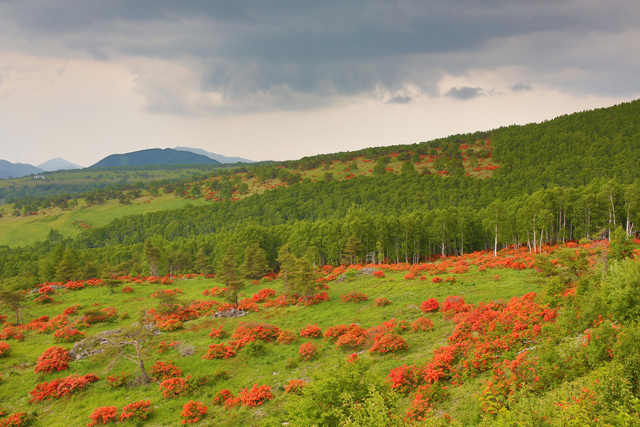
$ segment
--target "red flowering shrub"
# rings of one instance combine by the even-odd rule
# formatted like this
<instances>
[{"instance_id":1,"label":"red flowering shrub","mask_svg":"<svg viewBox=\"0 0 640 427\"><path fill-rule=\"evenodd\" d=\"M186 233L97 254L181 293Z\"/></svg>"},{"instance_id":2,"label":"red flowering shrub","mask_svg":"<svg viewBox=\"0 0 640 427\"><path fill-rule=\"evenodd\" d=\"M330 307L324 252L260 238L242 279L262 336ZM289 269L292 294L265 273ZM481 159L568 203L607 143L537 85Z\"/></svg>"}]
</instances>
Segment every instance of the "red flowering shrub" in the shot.
<instances>
[{"instance_id":1,"label":"red flowering shrub","mask_svg":"<svg viewBox=\"0 0 640 427\"><path fill-rule=\"evenodd\" d=\"M183 410L180 415L182 419L180 424L195 423L197 422L206 415L208 408L203 403L194 401L190 401L183 406Z\"/></svg>"},{"instance_id":2,"label":"red flowering shrub","mask_svg":"<svg viewBox=\"0 0 640 427\"><path fill-rule=\"evenodd\" d=\"M151 371L152 376L153 376L159 380L164 380L172 378L176 378L181 377L182 371L179 367L175 366L172 361L164 362L158 361L152 366Z\"/></svg>"},{"instance_id":3,"label":"red flowering shrub","mask_svg":"<svg viewBox=\"0 0 640 427\"><path fill-rule=\"evenodd\" d=\"M20 328L14 327L10 325L6 325L0 332L0 339L4 340L13 338L14 339L19 340L23 340L24 336Z\"/></svg>"},{"instance_id":4,"label":"red flowering shrub","mask_svg":"<svg viewBox=\"0 0 640 427\"><path fill-rule=\"evenodd\" d=\"M341 295L341 301L343 302L347 302L358 303L369 300L368 299L368 298L364 293L358 292L351 292L345 295Z\"/></svg>"},{"instance_id":5,"label":"red flowering shrub","mask_svg":"<svg viewBox=\"0 0 640 427\"><path fill-rule=\"evenodd\" d=\"M44 400L57 399L66 396L76 391L84 389L89 383L98 381L98 377L93 374L88 374L83 376L73 375L63 378L59 378L49 382L44 382L37 385L36 388L28 393L33 397L28 401L32 403Z\"/></svg>"},{"instance_id":6,"label":"red flowering shrub","mask_svg":"<svg viewBox=\"0 0 640 427\"><path fill-rule=\"evenodd\" d=\"M422 317L421 317L417 319L411 324L411 328L412 332L423 331L432 331L433 329L433 323L430 319L426 319Z\"/></svg>"},{"instance_id":7,"label":"red flowering shrub","mask_svg":"<svg viewBox=\"0 0 640 427\"><path fill-rule=\"evenodd\" d=\"M163 318L156 323L156 327L160 330L166 332L170 332L182 328L183 323L180 319L172 318Z\"/></svg>"},{"instance_id":8,"label":"red flowering shrub","mask_svg":"<svg viewBox=\"0 0 640 427\"><path fill-rule=\"evenodd\" d=\"M276 341L281 331L277 326L268 324L248 323L237 327L231 337L232 340L237 340L241 341L244 339L253 338L249 340L260 340L266 342Z\"/></svg>"},{"instance_id":9,"label":"red flowering shrub","mask_svg":"<svg viewBox=\"0 0 640 427\"><path fill-rule=\"evenodd\" d=\"M38 357L37 364L34 370L35 373L42 373L47 374L56 371L60 371L68 369L68 362L71 361L68 350L61 347L53 346L47 349L43 354Z\"/></svg>"},{"instance_id":10,"label":"red flowering shrub","mask_svg":"<svg viewBox=\"0 0 640 427\"><path fill-rule=\"evenodd\" d=\"M452 318L456 314L469 311L472 307L472 305L467 305L464 300L464 297L460 296L450 296L445 299L442 306L442 311L446 319L447 318Z\"/></svg>"},{"instance_id":11,"label":"red flowering shrub","mask_svg":"<svg viewBox=\"0 0 640 427\"><path fill-rule=\"evenodd\" d=\"M367 331L363 328L357 325L352 325L347 332L343 334L337 339L336 344L336 348L351 349L355 349L364 346L369 337Z\"/></svg>"},{"instance_id":12,"label":"red flowering shrub","mask_svg":"<svg viewBox=\"0 0 640 427\"><path fill-rule=\"evenodd\" d=\"M82 282L78 281L77 282L69 281L64 285L66 290L79 290L84 288L84 284Z\"/></svg>"},{"instance_id":13,"label":"red flowering shrub","mask_svg":"<svg viewBox=\"0 0 640 427\"><path fill-rule=\"evenodd\" d=\"M75 342L80 340L85 337L85 333L75 328L69 326L62 329L56 330L53 335L54 339L54 342Z\"/></svg>"},{"instance_id":14,"label":"red flowering shrub","mask_svg":"<svg viewBox=\"0 0 640 427\"><path fill-rule=\"evenodd\" d=\"M46 295L52 294L56 291L55 290L53 287L49 286L42 286L44 287L40 288L38 292L41 294Z\"/></svg>"},{"instance_id":15,"label":"red flowering shrub","mask_svg":"<svg viewBox=\"0 0 640 427\"><path fill-rule=\"evenodd\" d=\"M420 309L425 313L438 311L440 305L437 299L433 298L431 298L427 300L422 302Z\"/></svg>"},{"instance_id":16,"label":"red flowering shrub","mask_svg":"<svg viewBox=\"0 0 640 427\"><path fill-rule=\"evenodd\" d=\"M5 357L9 355L11 350L10 351L10 346L8 343L1 341L0 342L0 357Z\"/></svg>"},{"instance_id":17,"label":"red flowering shrub","mask_svg":"<svg viewBox=\"0 0 640 427\"><path fill-rule=\"evenodd\" d=\"M179 378L170 378L160 382L159 387L164 398L174 398L187 395L191 389L187 380L189 377L187 379Z\"/></svg>"},{"instance_id":18,"label":"red flowering shrub","mask_svg":"<svg viewBox=\"0 0 640 427\"><path fill-rule=\"evenodd\" d=\"M348 356L347 355L346 361L347 363L352 364L356 363L359 359L358 353L353 353Z\"/></svg>"},{"instance_id":19,"label":"red flowering shrub","mask_svg":"<svg viewBox=\"0 0 640 427\"><path fill-rule=\"evenodd\" d=\"M74 315L77 314L78 310L83 308L83 306L79 305L74 305L74 306L66 308L63 312L62 314L68 316Z\"/></svg>"},{"instance_id":20,"label":"red flowering shrub","mask_svg":"<svg viewBox=\"0 0 640 427\"><path fill-rule=\"evenodd\" d=\"M134 420L144 420L154 411L150 406L150 400L144 401L137 401L127 405L123 408L120 417L120 423L131 419Z\"/></svg>"},{"instance_id":21,"label":"red flowering shrub","mask_svg":"<svg viewBox=\"0 0 640 427\"><path fill-rule=\"evenodd\" d=\"M374 278L375 277L380 278L386 278L385 273L379 270L378 270L373 273Z\"/></svg>"},{"instance_id":22,"label":"red flowering shrub","mask_svg":"<svg viewBox=\"0 0 640 427\"><path fill-rule=\"evenodd\" d=\"M117 416L118 410L115 406L109 406L105 407L101 407L94 409L93 413L89 417L92 421L86 425L88 426L103 425L109 424L115 421Z\"/></svg>"},{"instance_id":23,"label":"red flowering shrub","mask_svg":"<svg viewBox=\"0 0 640 427\"><path fill-rule=\"evenodd\" d=\"M285 393L288 394L295 394L299 395L302 393L302 389L309 384L305 381L295 379L290 381L289 382L285 388Z\"/></svg>"},{"instance_id":24,"label":"red flowering shrub","mask_svg":"<svg viewBox=\"0 0 640 427\"><path fill-rule=\"evenodd\" d=\"M229 390L228 389L224 389L220 391L219 391L214 398L212 403L215 405L222 405L229 399L234 397L233 393Z\"/></svg>"},{"instance_id":25,"label":"red flowering shrub","mask_svg":"<svg viewBox=\"0 0 640 427\"><path fill-rule=\"evenodd\" d=\"M124 293L131 293L133 292L133 288L129 287L131 286L127 286L123 288L121 292Z\"/></svg>"},{"instance_id":26,"label":"red flowering shrub","mask_svg":"<svg viewBox=\"0 0 640 427\"><path fill-rule=\"evenodd\" d=\"M423 377L424 368L420 368L415 365L407 366L406 364L401 367L391 369L387 378L390 383L392 388L397 391L406 393L416 388L420 384L424 383L424 375Z\"/></svg>"},{"instance_id":27,"label":"red flowering shrub","mask_svg":"<svg viewBox=\"0 0 640 427\"><path fill-rule=\"evenodd\" d=\"M392 303L389 299L382 297L378 297L374 302L376 306L381 307L389 305Z\"/></svg>"},{"instance_id":28,"label":"red flowering shrub","mask_svg":"<svg viewBox=\"0 0 640 427\"><path fill-rule=\"evenodd\" d=\"M274 297L276 295L276 291L272 289L263 289L258 292L252 296L251 300L256 303L261 303L265 301L270 298Z\"/></svg>"},{"instance_id":29,"label":"red flowering shrub","mask_svg":"<svg viewBox=\"0 0 640 427\"><path fill-rule=\"evenodd\" d=\"M165 353L169 348L173 348L177 347L180 343L179 341L174 341L170 343L167 343L163 341L161 341L156 347L158 348L157 353L162 354L160 353Z\"/></svg>"},{"instance_id":30,"label":"red flowering shrub","mask_svg":"<svg viewBox=\"0 0 640 427\"><path fill-rule=\"evenodd\" d=\"M278 337L277 342L280 344L290 344L298 339L295 333L290 331L282 331Z\"/></svg>"},{"instance_id":31,"label":"red flowering shrub","mask_svg":"<svg viewBox=\"0 0 640 427\"><path fill-rule=\"evenodd\" d=\"M34 303L39 304L46 304L50 303L54 301L53 298L52 298L47 295L41 295L33 300Z\"/></svg>"},{"instance_id":32,"label":"red flowering shrub","mask_svg":"<svg viewBox=\"0 0 640 427\"><path fill-rule=\"evenodd\" d=\"M259 306L249 298L247 298L240 301L237 308L244 311L248 311L259 312L260 310Z\"/></svg>"},{"instance_id":33,"label":"red flowering shrub","mask_svg":"<svg viewBox=\"0 0 640 427\"><path fill-rule=\"evenodd\" d=\"M114 375L108 376L106 380L107 384L110 389L115 389L121 387L125 385L129 377L129 375L128 375L123 372L119 375Z\"/></svg>"},{"instance_id":34,"label":"red flowering shrub","mask_svg":"<svg viewBox=\"0 0 640 427\"><path fill-rule=\"evenodd\" d=\"M318 327L316 323L312 325L308 325L301 330L300 335L301 337L310 338L318 338L322 337L322 332L321 328Z\"/></svg>"},{"instance_id":35,"label":"red flowering shrub","mask_svg":"<svg viewBox=\"0 0 640 427\"><path fill-rule=\"evenodd\" d=\"M456 282L456 278L454 277L447 277L445 280L445 282L454 283Z\"/></svg>"},{"instance_id":36,"label":"red flowering shrub","mask_svg":"<svg viewBox=\"0 0 640 427\"><path fill-rule=\"evenodd\" d=\"M269 400L273 399L273 395L271 391L271 387L267 385L259 386L255 383L251 389L245 388L240 391L238 397L243 405L253 407L261 405L265 402Z\"/></svg>"},{"instance_id":37,"label":"red flowering shrub","mask_svg":"<svg viewBox=\"0 0 640 427\"><path fill-rule=\"evenodd\" d=\"M209 359L207 360L216 359L227 359L231 357L235 356L236 353L233 348L230 347L225 344L211 344L208 349L207 354L203 355L201 359Z\"/></svg>"},{"instance_id":38,"label":"red flowering shrub","mask_svg":"<svg viewBox=\"0 0 640 427\"><path fill-rule=\"evenodd\" d=\"M20 413L15 413L3 420L0 420L0 427L23 427L28 425L30 420L28 414L25 412L18 412Z\"/></svg>"},{"instance_id":39,"label":"red flowering shrub","mask_svg":"<svg viewBox=\"0 0 640 427\"><path fill-rule=\"evenodd\" d=\"M422 281L426 281L427 279L427 277L423 275L419 277L419 280Z\"/></svg>"},{"instance_id":40,"label":"red flowering shrub","mask_svg":"<svg viewBox=\"0 0 640 427\"><path fill-rule=\"evenodd\" d=\"M439 277L435 277L432 279L432 283L437 284L437 283L441 283L443 280L443 279Z\"/></svg>"},{"instance_id":41,"label":"red flowering shrub","mask_svg":"<svg viewBox=\"0 0 640 427\"><path fill-rule=\"evenodd\" d=\"M406 351L408 348L408 346L404 339L399 335L389 333L375 338L373 347L369 351L372 353L384 354L391 353L395 353L401 351Z\"/></svg>"},{"instance_id":42,"label":"red flowering shrub","mask_svg":"<svg viewBox=\"0 0 640 427\"><path fill-rule=\"evenodd\" d=\"M299 351L299 355L301 360L306 361L310 361L317 358L318 349L322 347L310 342L308 343L304 343L300 346Z\"/></svg>"},{"instance_id":43,"label":"red flowering shrub","mask_svg":"<svg viewBox=\"0 0 640 427\"><path fill-rule=\"evenodd\" d=\"M413 280L415 279L415 275L412 273L407 273L404 277L405 280Z\"/></svg>"},{"instance_id":44,"label":"red flowering shrub","mask_svg":"<svg viewBox=\"0 0 640 427\"><path fill-rule=\"evenodd\" d=\"M217 328L213 328L210 333L209 336L209 337L213 339L225 337L226 333L223 329L223 325L221 325Z\"/></svg>"}]
</instances>

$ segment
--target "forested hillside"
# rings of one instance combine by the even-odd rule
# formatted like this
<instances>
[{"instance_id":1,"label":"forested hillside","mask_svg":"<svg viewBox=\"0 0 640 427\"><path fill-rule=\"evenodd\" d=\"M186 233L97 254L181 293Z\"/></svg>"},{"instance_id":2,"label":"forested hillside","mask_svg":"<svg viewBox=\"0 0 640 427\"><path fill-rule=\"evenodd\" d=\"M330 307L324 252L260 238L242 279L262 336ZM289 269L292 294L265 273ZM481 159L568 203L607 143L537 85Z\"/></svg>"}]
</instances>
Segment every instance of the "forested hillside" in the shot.
<instances>
[{"instance_id":1,"label":"forested hillside","mask_svg":"<svg viewBox=\"0 0 640 427\"><path fill-rule=\"evenodd\" d=\"M640 100L612 107L565 116L543 123L497 129L418 143L309 157L293 161L191 171L169 168L164 179L141 170L103 169L100 174L128 181L66 195L16 193L0 219L0 232L16 227L11 246L0 246L0 426L102 425L117 422L154 426L178 425L370 427L519 426L640 426L640 241L637 230L640 219ZM20 233L40 235L36 244L20 245Z\"/></svg>"}]
</instances>

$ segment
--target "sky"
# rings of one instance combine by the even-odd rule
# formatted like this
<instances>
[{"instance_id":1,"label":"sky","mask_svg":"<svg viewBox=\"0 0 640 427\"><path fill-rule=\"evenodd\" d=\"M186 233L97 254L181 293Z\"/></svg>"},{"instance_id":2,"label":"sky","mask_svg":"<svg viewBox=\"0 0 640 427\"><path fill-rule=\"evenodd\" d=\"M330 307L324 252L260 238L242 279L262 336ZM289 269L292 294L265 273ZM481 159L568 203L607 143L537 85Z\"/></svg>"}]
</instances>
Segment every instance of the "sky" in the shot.
<instances>
[{"instance_id":1,"label":"sky","mask_svg":"<svg viewBox=\"0 0 640 427\"><path fill-rule=\"evenodd\" d=\"M547 120L565 114L627 102L640 97L640 3L636 0L495 0L317 1L291 0L259 1L73 0L0 0L0 159L37 165L57 156L86 167L108 155L152 148L195 147L220 154L259 160L289 160L322 153L357 150L366 147L414 143L455 134Z\"/></svg>"}]
</instances>

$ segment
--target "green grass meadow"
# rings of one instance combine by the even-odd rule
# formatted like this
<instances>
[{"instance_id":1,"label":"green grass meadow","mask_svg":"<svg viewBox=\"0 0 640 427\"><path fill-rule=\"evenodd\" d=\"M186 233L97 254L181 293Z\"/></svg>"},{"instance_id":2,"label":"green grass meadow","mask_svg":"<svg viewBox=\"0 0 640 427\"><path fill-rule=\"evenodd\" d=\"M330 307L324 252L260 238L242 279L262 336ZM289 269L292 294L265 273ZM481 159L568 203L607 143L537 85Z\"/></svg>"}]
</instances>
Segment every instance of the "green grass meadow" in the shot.
<instances>
[{"instance_id":1,"label":"green grass meadow","mask_svg":"<svg viewBox=\"0 0 640 427\"><path fill-rule=\"evenodd\" d=\"M32 426L85 426L93 409L103 406L115 406L119 409L131 402L149 399L154 410L151 417L138 425L153 426L179 426L179 415L184 404L190 400L200 401L209 406L209 414L196 425L256 426L273 414L286 417L281 411L287 396L283 391L289 380L296 379L311 381L318 376L327 375L352 352L336 349L334 344L321 339L313 340L322 346L319 358L311 362L298 361L299 345L309 340L300 338L290 345L265 344L266 353L263 357L251 358L239 351L236 357L225 360L202 360L209 344L225 342L229 337L213 340L207 336L212 328L222 324L228 334L238 325L247 322L267 323L298 333L303 326L316 323L323 329L340 324L358 323L367 328L394 318L411 321L423 315L418 306L428 298L438 298L441 302L446 296L463 295L467 302L475 303L518 296L541 290L541 281L532 270L488 270L480 273L473 266L468 273L456 275L457 283L423 281L403 279L404 272L388 272L386 279L367 276L354 277L343 282L330 282L330 301L309 307L296 306L277 309L266 309L235 319L200 318L185 323L183 329L159 335L147 347L151 350L145 363L148 370L157 361L172 361L183 370L183 375L209 375L220 369L227 371L230 378L199 389L191 395L174 399L163 399L157 383L131 388L109 389L105 380L107 376L123 372L135 374L137 367L132 362L122 359L109 364L102 360L87 359L70 362L69 370L45 375L37 375L33 372L38 356L53 344L70 349L74 344L54 344L52 334L39 334L28 330L23 341L7 340L11 347L11 355L0 359L0 370L3 379L0 385L0 406L11 412L23 411L36 414ZM86 287L79 291L56 290L53 303L46 305L29 304L25 321L44 315L53 317L76 303L90 309L93 302L101 303L100 308L115 307L120 315L126 311L132 318L108 323L98 323L83 331L89 336L133 322L139 312L158 306L151 294L160 289L184 289L179 299L185 303L211 298L202 296L202 291L220 285L213 279L198 279L178 280L167 286L122 284L112 291L106 287ZM360 356L371 360L371 370L382 379L390 369L407 364L426 362L434 348L445 343L453 328L452 321L445 321L439 313L424 315L434 321L434 332L407 333L403 335L409 346L408 352L381 356L364 353ZM59 400L28 403L29 393L38 383L73 374L87 374L93 372L101 378L81 392ZM270 385L276 398L257 408L226 409L210 404L218 390L226 388L237 394L242 388L254 385ZM450 391L452 397L446 404L450 414L463 414L470 401L469 393L479 392L480 378ZM161 341L167 342L178 341L195 349L193 355L181 357L178 350L172 348L160 355L151 346ZM283 285L280 280L245 287L243 297L249 297L263 288L275 289L280 295ZM364 292L370 300L357 304L340 302L340 295L353 291ZM379 308L372 302L378 297L388 297L393 304ZM297 367L286 369L288 359L297 360ZM133 286L134 293L120 293L125 285Z\"/></svg>"}]
</instances>

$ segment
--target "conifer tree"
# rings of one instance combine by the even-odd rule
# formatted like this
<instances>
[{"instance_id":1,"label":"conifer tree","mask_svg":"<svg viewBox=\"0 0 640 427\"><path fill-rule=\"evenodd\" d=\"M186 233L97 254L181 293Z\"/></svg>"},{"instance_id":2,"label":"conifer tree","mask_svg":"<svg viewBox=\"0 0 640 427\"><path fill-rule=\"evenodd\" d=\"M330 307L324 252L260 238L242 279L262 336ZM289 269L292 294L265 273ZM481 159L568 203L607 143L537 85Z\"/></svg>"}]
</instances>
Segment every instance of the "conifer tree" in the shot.
<instances>
[{"instance_id":1,"label":"conifer tree","mask_svg":"<svg viewBox=\"0 0 640 427\"><path fill-rule=\"evenodd\" d=\"M259 243L255 243L247 246L245 250L245 254L244 261L241 267L241 270L246 278L259 279L267 272L268 264L265 251L259 247Z\"/></svg>"},{"instance_id":2,"label":"conifer tree","mask_svg":"<svg viewBox=\"0 0 640 427\"><path fill-rule=\"evenodd\" d=\"M151 269L151 273L154 277L158 275L158 268L161 254L159 249L152 244L151 240L147 239L144 245L144 251L145 257Z\"/></svg>"},{"instance_id":3,"label":"conifer tree","mask_svg":"<svg viewBox=\"0 0 640 427\"><path fill-rule=\"evenodd\" d=\"M234 246L229 246L223 259L217 269L217 279L221 281L227 289L225 297L229 302L237 306L238 302L238 294L244 287L244 282L237 270L236 263L236 250Z\"/></svg>"},{"instance_id":4,"label":"conifer tree","mask_svg":"<svg viewBox=\"0 0 640 427\"><path fill-rule=\"evenodd\" d=\"M289 276L295 269L296 258L289 250L288 244L287 243L279 249L277 261L280 263L280 274L283 275L285 292L285 297L286 299L293 290L293 283L290 283Z\"/></svg>"}]
</instances>

